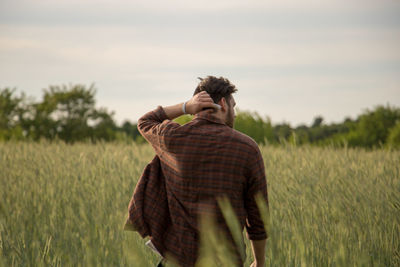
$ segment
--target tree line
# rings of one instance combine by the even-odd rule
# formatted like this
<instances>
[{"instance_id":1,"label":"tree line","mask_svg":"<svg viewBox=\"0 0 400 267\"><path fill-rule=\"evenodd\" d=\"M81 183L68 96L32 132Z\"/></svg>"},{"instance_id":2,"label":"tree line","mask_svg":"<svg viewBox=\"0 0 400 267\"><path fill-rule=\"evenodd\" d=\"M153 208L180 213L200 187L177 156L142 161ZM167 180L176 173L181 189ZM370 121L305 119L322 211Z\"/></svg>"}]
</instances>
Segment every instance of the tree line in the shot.
<instances>
[{"instance_id":1,"label":"tree line","mask_svg":"<svg viewBox=\"0 0 400 267\"><path fill-rule=\"evenodd\" d=\"M28 97L23 93L17 95L16 89L6 88L0 89L0 141L19 140L38 141L44 139L52 141L59 140L69 143L79 142L120 141L143 143L144 139L138 131L137 124L127 120L120 125L116 123L113 117L114 113L102 107L97 108L95 98L96 90L94 86L76 85L50 86L44 90L42 100L37 102ZM270 118L261 116L256 112L251 112L238 110L234 128L252 137L260 145L270 144L274 145L287 144L299 145L308 144L324 146L324 145L373 148L378 147L385 147L400 148L400 109L389 105L375 106L372 110L367 109L355 119L347 118L342 122L326 124L321 116L315 117L311 125L302 125L294 127L287 123L272 124ZM193 117L189 115L184 115L174 120L181 124L188 123Z\"/></svg>"}]
</instances>

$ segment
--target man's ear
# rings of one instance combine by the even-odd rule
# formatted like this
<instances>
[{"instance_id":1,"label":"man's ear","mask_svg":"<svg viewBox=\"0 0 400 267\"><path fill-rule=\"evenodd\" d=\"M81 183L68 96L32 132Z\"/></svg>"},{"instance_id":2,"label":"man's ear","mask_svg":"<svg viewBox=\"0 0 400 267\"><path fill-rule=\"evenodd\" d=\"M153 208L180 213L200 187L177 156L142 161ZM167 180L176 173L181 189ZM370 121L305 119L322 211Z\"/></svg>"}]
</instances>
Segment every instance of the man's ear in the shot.
<instances>
[{"instance_id":1,"label":"man's ear","mask_svg":"<svg viewBox=\"0 0 400 267\"><path fill-rule=\"evenodd\" d=\"M219 102L220 107L221 105L221 110L225 112L228 110L227 107L227 103L225 98L223 96Z\"/></svg>"}]
</instances>

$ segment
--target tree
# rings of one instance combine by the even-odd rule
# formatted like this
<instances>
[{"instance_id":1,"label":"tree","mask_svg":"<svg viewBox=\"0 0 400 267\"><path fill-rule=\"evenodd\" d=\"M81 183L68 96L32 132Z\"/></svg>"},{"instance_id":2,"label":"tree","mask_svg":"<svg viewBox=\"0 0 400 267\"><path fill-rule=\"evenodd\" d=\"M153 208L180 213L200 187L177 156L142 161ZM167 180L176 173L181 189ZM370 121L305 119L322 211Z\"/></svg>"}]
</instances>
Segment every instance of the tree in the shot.
<instances>
[{"instance_id":1,"label":"tree","mask_svg":"<svg viewBox=\"0 0 400 267\"><path fill-rule=\"evenodd\" d=\"M349 137L349 145L356 146L373 147L379 145L383 145L388 138L390 129L400 120L400 110L389 106L377 106L373 111L366 110L366 112L359 117L359 121L354 131L350 132Z\"/></svg>"},{"instance_id":2,"label":"tree","mask_svg":"<svg viewBox=\"0 0 400 267\"><path fill-rule=\"evenodd\" d=\"M15 93L15 89L5 88L0 90L0 140L20 139L37 140L44 138L49 140L60 139L69 143L80 141L112 140L133 141L140 143L145 142L137 128L137 124L126 121L118 128L113 118L114 113L102 108L95 108L95 96L96 90L93 84L89 87L78 84L74 85L51 86L43 91L44 93L42 101L38 102L28 101L23 92L19 97ZM321 116L315 117L310 127L303 125L293 128L287 123L272 125L268 117L263 118L256 112L238 111L234 125L235 129L249 135L259 144L271 143L277 144L289 141L295 144L336 145L340 146L347 145L351 147L364 147L371 148L386 145L392 147L400 147L400 109L389 106L378 106L371 110L366 110L354 120L347 118L341 123L324 124ZM193 116L185 115L173 120L182 125L192 120Z\"/></svg>"},{"instance_id":3,"label":"tree","mask_svg":"<svg viewBox=\"0 0 400 267\"><path fill-rule=\"evenodd\" d=\"M400 121L398 121L395 126L390 129L386 144L391 147L399 149L400 147Z\"/></svg>"},{"instance_id":4,"label":"tree","mask_svg":"<svg viewBox=\"0 0 400 267\"><path fill-rule=\"evenodd\" d=\"M19 97L15 96L15 89L5 88L0 90L0 140L19 139L24 139L24 134L23 129L20 124L22 119L24 118L26 112L24 108L25 102L25 95L23 94Z\"/></svg>"},{"instance_id":5,"label":"tree","mask_svg":"<svg viewBox=\"0 0 400 267\"><path fill-rule=\"evenodd\" d=\"M281 123L283 124L278 124L273 127L274 134L274 138L277 143L281 143L281 144L287 141L289 141L288 140L292 134L293 131L290 125L286 123Z\"/></svg>"},{"instance_id":6,"label":"tree","mask_svg":"<svg viewBox=\"0 0 400 267\"><path fill-rule=\"evenodd\" d=\"M296 144L304 144L309 143L310 139L310 132L309 128L305 125L301 125L297 127L294 130L292 137L294 140L292 141Z\"/></svg>"},{"instance_id":7,"label":"tree","mask_svg":"<svg viewBox=\"0 0 400 267\"><path fill-rule=\"evenodd\" d=\"M137 125L137 123L134 123L134 124L128 121L125 121L120 129L118 130L126 134L129 138L137 143L144 143L146 142L144 138L143 138L138 130Z\"/></svg>"},{"instance_id":8,"label":"tree","mask_svg":"<svg viewBox=\"0 0 400 267\"><path fill-rule=\"evenodd\" d=\"M50 139L58 138L66 142L70 143L78 141L89 140L93 141L101 139L109 141L115 139L115 132L116 126L112 117L114 113L108 113L106 109L95 109L95 95L96 91L93 84L88 89L83 85L75 85L51 86L44 92L43 101L34 105L35 113L32 125L34 129L34 139L37 140L42 137Z\"/></svg>"},{"instance_id":9,"label":"tree","mask_svg":"<svg viewBox=\"0 0 400 267\"><path fill-rule=\"evenodd\" d=\"M320 127L321 126L323 121L323 117L322 116L319 116L315 117L311 127L313 128L318 127Z\"/></svg>"},{"instance_id":10,"label":"tree","mask_svg":"<svg viewBox=\"0 0 400 267\"><path fill-rule=\"evenodd\" d=\"M238 110L234 124L234 128L239 131L251 137L259 144L265 144L266 141L273 142L274 140L274 135L270 120L268 117L264 119L256 112L252 113L251 112L243 111Z\"/></svg>"}]
</instances>

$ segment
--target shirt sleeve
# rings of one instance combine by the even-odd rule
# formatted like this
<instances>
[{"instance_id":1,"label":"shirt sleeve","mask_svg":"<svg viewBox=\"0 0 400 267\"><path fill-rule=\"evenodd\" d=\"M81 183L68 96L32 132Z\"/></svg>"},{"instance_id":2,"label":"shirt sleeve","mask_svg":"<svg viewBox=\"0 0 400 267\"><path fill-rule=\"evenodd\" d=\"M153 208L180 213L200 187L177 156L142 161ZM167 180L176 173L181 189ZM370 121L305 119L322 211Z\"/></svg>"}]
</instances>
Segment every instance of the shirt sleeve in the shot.
<instances>
[{"instance_id":1,"label":"shirt sleeve","mask_svg":"<svg viewBox=\"0 0 400 267\"><path fill-rule=\"evenodd\" d=\"M257 146L257 152L250 159L248 166L248 170L247 185L245 195L245 207L247 211L247 218L245 228L246 226L247 235L250 240L261 240L266 239L268 235L264 226L255 198L256 194L261 194L262 198L268 208L268 201L267 184L263 159L260 151Z\"/></svg>"},{"instance_id":2,"label":"shirt sleeve","mask_svg":"<svg viewBox=\"0 0 400 267\"><path fill-rule=\"evenodd\" d=\"M152 145L158 155L163 151L168 151L169 144L174 140L173 136L177 129L180 125L170 120L167 116L164 110L160 105L156 109L147 113L140 118L139 118L137 127L142 136Z\"/></svg>"}]
</instances>

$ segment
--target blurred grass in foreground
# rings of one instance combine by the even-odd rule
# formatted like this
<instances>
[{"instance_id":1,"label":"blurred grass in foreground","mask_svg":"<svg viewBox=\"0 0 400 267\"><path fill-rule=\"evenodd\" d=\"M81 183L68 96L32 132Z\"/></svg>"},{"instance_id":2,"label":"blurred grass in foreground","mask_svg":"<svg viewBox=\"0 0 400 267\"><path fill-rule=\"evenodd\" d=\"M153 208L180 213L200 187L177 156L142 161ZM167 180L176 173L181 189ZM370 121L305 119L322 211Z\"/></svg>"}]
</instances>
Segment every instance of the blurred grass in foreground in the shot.
<instances>
[{"instance_id":1,"label":"blurred grass in foreground","mask_svg":"<svg viewBox=\"0 0 400 267\"><path fill-rule=\"evenodd\" d=\"M144 244L143 240L136 233L121 231L128 211L127 207L135 185L144 167L155 155L149 145L100 144L96 145L82 144L73 145L38 143L0 143L0 266L153 266L160 260ZM269 239L267 243L266 266L400 266L400 152L384 150L366 151L362 150L298 147L262 147L268 184L270 206L269 217ZM199 261L199 266L212 266L219 262L224 266L231 260L228 248L219 245L223 241L206 219L206 231L202 232L206 257ZM227 207L223 212L236 238L244 233L238 233L233 216ZM246 239L247 266L251 263L249 243ZM224 208L230 205L222 200L219 204Z\"/></svg>"}]
</instances>

